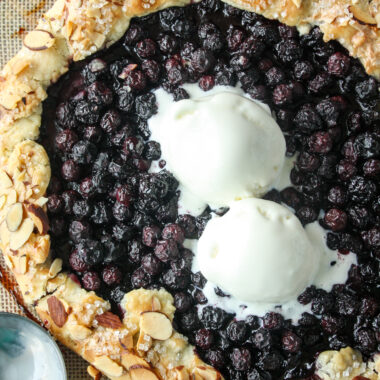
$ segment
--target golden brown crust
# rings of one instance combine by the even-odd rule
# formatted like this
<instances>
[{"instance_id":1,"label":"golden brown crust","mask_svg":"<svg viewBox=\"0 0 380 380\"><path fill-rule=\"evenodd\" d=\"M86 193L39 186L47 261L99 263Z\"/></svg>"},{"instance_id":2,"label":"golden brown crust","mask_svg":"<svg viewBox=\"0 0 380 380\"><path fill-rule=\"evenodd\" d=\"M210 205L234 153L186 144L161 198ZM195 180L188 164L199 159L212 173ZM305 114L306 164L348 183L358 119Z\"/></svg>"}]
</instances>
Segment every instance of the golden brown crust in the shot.
<instances>
[{"instance_id":1,"label":"golden brown crust","mask_svg":"<svg viewBox=\"0 0 380 380\"><path fill-rule=\"evenodd\" d=\"M111 305L91 292L87 292L66 276L62 275L61 282L52 294L42 298L37 302L36 310L44 324L60 341L87 360L99 371L106 375L111 379L176 379L189 378L193 374L204 371L203 379L222 379L221 375L215 370L201 361L194 353L193 347L188 344L186 338L174 331L171 325L174 315L173 297L163 289L154 291L141 289L127 293L121 304L125 311L125 317L123 321L109 311ZM152 336L155 328L168 333L165 337ZM159 316L150 324L143 319L146 314ZM179 368L183 377L178 377ZM135 371L137 367L145 370ZM96 375L96 371L90 371Z\"/></svg>"},{"instance_id":2,"label":"golden brown crust","mask_svg":"<svg viewBox=\"0 0 380 380\"><path fill-rule=\"evenodd\" d=\"M345 380L357 379L380 380L380 354L376 355L373 359L368 362L363 362L361 353L347 346L339 351L325 351L318 356L316 363L316 373L322 380L332 380L336 379Z\"/></svg>"},{"instance_id":3,"label":"golden brown crust","mask_svg":"<svg viewBox=\"0 0 380 380\"><path fill-rule=\"evenodd\" d=\"M343 46L347 48L351 55L360 59L368 74L380 78L380 0L375 0L370 2L365 0L284 0L224 0L229 4L259 13L270 19L277 19L286 24L297 27L301 33L307 32L313 25L318 25L324 34L324 40L328 41L334 39L338 40Z\"/></svg>"},{"instance_id":4,"label":"golden brown crust","mask_svg":"<svg viewBox=\"0 0 380 380\"><path fill-rule=\"evenodd\" d=\"M36 310L46 327L61 341L90 362L89 373L95 378L99 378L99 370L112 379L158 379L162 378L182 380L193 379L216 380L221 378L219 373L202 362L195 354L185 338L174 331L171 325L174 309L171 297L168 292L139 290L128 293L123 301L127 313L123 322L109 312L110 305L92 292L84 291L63 273L61 259L52 260L49 256L50 243L44 195L50 179L50 165L45 149L34 141L38 138L42 109L41 102L47 97L46 88L67 71L71 60L79 60L117 41L124 33L132 17L140 16L171 6L185 6L191 0L57 0L54 6L40 20L36 29L26 36L23 48L4 68L0 75L0 248L8 265L14 273L26 302L37 305ZM379 0L368 1L328 0L225 0L231 4L298 27L303 32L318 24L327 40L337 39L355 56L359 57L369 74L380 76ZM159 323L163 328L158 331L151 324Z\"/></svg>"}]
</instances>

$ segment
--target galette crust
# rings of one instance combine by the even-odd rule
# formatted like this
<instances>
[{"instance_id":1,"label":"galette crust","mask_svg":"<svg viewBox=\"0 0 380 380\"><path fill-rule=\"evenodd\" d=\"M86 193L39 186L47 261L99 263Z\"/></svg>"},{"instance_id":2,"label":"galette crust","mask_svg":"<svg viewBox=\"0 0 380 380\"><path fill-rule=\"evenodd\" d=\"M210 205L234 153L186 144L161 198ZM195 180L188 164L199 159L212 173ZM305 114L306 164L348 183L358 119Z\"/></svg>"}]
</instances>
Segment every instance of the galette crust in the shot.
<instances>
[{"instance_id":1,"label":"galette crust","mask_svg":"<svg viewBox=\"0 0 380 380\"><path fill-rule=\"evenodd\" d=\"M50 244L45 194L51 175L49 159L43 147L34 141L39 137L43 101L47 96L47 88L68 70L70 62L80 60L114 43L124 34L132 17L145 15L167 7L188 5L192 0L57 0L55 4L41 19L36 28L25 37L23 49L6 64L0 75L0 248L7 264L15 275L26 302L34 306L44 324L56 338L75 351L92 364L87 371L97 380L102 372L111 379L127 380L150 379L192 379L217 380L222 378L219 372L202 362L183 336L174 331L171 324L174 312L173 301L169 293L163 290L158 291L136 290L127 294L122 303L126 313L123 321L109 312L110 306L108 302L81 288L62 271L62 260L49 257ZM380 23L379 0L366 1L330 0L225 0L230 4L298 27L301 32L307 32L313 25L319 25L324 34L325 40L336 39L349 50L350 54L359 58L369 74L380 77ZM166 334L158 336L149 326L150 318L162 324ZM331 364L333 356L324 356L319 363ZM147 317L146 312L162 314ZM328 379L324 374L320 368L320 377Z\"/></svg>"}]
</instances>

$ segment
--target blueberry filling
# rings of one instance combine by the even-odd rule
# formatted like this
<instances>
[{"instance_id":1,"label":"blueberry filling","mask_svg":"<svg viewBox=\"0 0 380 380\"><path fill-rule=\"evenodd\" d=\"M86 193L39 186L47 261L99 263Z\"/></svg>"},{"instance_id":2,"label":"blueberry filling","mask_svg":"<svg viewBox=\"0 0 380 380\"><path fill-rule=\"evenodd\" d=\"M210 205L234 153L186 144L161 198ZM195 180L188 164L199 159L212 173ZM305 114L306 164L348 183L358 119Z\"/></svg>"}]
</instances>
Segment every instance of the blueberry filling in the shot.
<instances>
[{"instance_id":1,"label":"blueberry filling","mask_svg":"<svg viewBox=\"0 0 380 380\"><path fill-rule=\"evenodd\" d=\"M41 140L49 155L54 175L48 190L48 210L51 226L53 255L63 258L66 269L85 289L93 290L111 302L115 311L124 294L135 288L165 288L173 294L176 310L175 327L187 336L203 359L220 370L230 380L312 379L315 355L322 350L337 349L350 345L360 349L366 358L380 349L380 277L379 273L380 253L380 116L377 106L379 99L378 82L366 74L360 64L335 42L323 43L320 29L314 28L308 35L300 36L296 29L232 7L215 0L205 0L200 3L183 8L171 8L133 21L122 40L108 50L72 65L70 72L49 88L49 98L45 101ZM190 97L181 85L187 82L198 83L205 92L217 85L235 85L239 82L247 94L270 105L286 138L288 156L299 153L291 177L293 186L280 192L272 189L264 198L291 206L303 224L312 223L324 211L320 223L329 231L328 246L344 254L351 250L357 255L358 265L351 268L347 284L335 286L330 293L311 287L299 296L299 303L311 305L311 313L304 313L296 326L275 313L269 313L262 318L251 316L240 322L221 309L206 306L199 315L196 306L208 303L202 291L206 281L201 274L191 272L192 252L182 246L184 238L198 238L210 216L210 209L198 218L177 214L178 182L167 170L152 174L148 173L152 160L161 159L159 143L151 141L147 121L158 110L152 89L162 87L172 94L175 101Z\"/></svg>"}]
</instances>

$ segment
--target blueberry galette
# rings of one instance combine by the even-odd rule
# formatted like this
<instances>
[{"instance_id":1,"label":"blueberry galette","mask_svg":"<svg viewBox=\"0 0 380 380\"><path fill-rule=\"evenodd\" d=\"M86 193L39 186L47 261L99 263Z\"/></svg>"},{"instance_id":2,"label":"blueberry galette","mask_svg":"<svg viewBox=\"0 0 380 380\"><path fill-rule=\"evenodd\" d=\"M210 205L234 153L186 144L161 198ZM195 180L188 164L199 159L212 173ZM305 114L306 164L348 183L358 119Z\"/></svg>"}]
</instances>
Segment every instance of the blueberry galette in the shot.
<instances>
[{"instance_id":1,"label":"blueberry galette","mask_svg":"<svg viewBox=\"0 0 380 380\"><path fill-rule=\"evenodd\" d=\"M279 380L380 379L380 124L379 101L380 52L379 1L236 0L228 4L215 0L197 2L152 0L58 0L25 38L22 50L3 68L0 78L0 247L9 268L13 271L26 302L34 307L44 325L58 339L89 362L88 372L94 379L145 380Z\"/></svg>"}]
</instances>

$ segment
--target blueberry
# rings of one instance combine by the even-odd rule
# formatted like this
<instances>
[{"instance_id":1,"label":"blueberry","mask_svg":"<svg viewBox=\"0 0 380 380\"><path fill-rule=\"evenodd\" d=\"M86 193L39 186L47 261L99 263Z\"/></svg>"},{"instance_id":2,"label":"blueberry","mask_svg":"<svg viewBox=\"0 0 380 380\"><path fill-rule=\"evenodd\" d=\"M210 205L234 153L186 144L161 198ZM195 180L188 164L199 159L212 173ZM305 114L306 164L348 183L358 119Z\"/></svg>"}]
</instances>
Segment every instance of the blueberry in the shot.
<instances>
[{"instance_id":1,"label":"blueberry","mask_svg":"<svg viewBox=\"0 0 380 380\"><path fill-rule=\"evenodd\" d=\"M62 151L67 153L70 152L75 143L78 141L78 137L76 133L70 129L66 129L58 133L55 138L55 143L58 149Z\"/></svg>"},{"instance_id":2,"label":"blueberry","mask_svg":"<svg viewBox=\"0 0 380 380\"><path fill-rule=\"evenodd\" d=\"M78 251L82 253L85 261L89 266L94 266L99 264L103 261L104 255L104 249L103 245L99 242L95 240L92 240L88 239L83 242L81 242L78 246Z\"/></svg>"},{"instance_id":3,"label":"blueberry","mask_svg":"<svg viewBox=\"0 0 380 380\"><path fill-rule=\"evenodd\" d=\"M179 251L178 250L177 244L174 239L168 239L164 240L159 240L156 245L154 249L154 253L162 262L166 262L170 260L175 259L178 255Z\"/></svg>"},{"instance_id":4,"label":"blueberry","mask_svg":"<svg viewBox=\"0 0 380 380\"><path fill-rule=\"evenodd\" d=\"M329 73L335 75L339 77L344 77L347 73L350 67L350 58L346 55L340 52L335 53L329 57L327 64L327 69Z\"/></svg>"},{"instance_id":5,"label":"blueberry","mask_svg":"<svg viewBox=\"0 0 380 380\"><path fill-rule=\"evenodd\" d=\"M87 290L91 291L95 291L99 289L101 285L101 282L99 277L97 273L92 271L90 272L85 272L81 280L84 288Z\"/></svg>"},{"instance_id":6,"label":"blueberry","mask_svg":"<svg viewBox=\"0 0 380 380\"><path fill-rule=\"evenodd\" d=\"M211 307L212 306L205 306L207 307L203 308L202 313L201 320L205 327L214 330L218 330L224 327L230 317L223 309Z\"/></svg>"},{"instance_id":7,"label":"blueberry","mask_svg":"<svg viewBox=\"0 0 380 380\"><path fill-rule=\"evenodd\" d=\"M230 356L231 361L234 368L238 371L246 371L250 369L252 364L252 359L250 351L246 348L234 348Z\"/></svg>"},{"instance_id":8,"label":"blueberry","mask_svg":"<svg viewBox=\"0 0 380 380\"><path fill-rule=\"evenodd\" d=\"M109 110L103 115L100 121L100 126L104 132L109 133L115 132L120 125L121 123L121 118L119 114L116 110Z\"/></svg>"},{"instance_id":9,"label":"blueberry","mask_svg":"<svg viewBox=\"0 0 380 380\"><path fill-rule=\"evenodd\" d=\"M230 340L237 343L241 343L245 340L247 332L247 327L244 321L232 321L227 327L227 334Z\"/></svg>"},{"instance_id":10,"label":"blueberry","mask_svg":"<svg viewBox=\"0 0 380 380\"><path fill-rule=\"evenodd\" d=\"M146 93L148 94L141 95L136 98L135 103L135 107L137 115L143 119L148 119L157 112L157 108L156 99L155 95L152 93Z\"/></svg>"},{"instance_id":11,"label":"blueberry","mask_svg":"<svg viewBox=\"0 0 380 380\"><path fill-rule=\"evenodd\" d=\"M82 240L88 239L91 235L92 234L92 230L91 226L88 222L83 220L81 221L73 220L75 221L72 221L69 227L69 234L71 239L75 242L79 242Z\"/></svg>"},{"instance_id":12,"label":"blueberry","mask_svg":"<svg viewBox=\"0 0 380 380\"><path fill-rule=\"evenodd\" d=\"M109 286L117 284L119 284L121 280L122 276L122 274L120 270L117 266L113 265L108 265L103 269L102 274L102 278L105 283Z\"/></svg>"}]
</instances>

